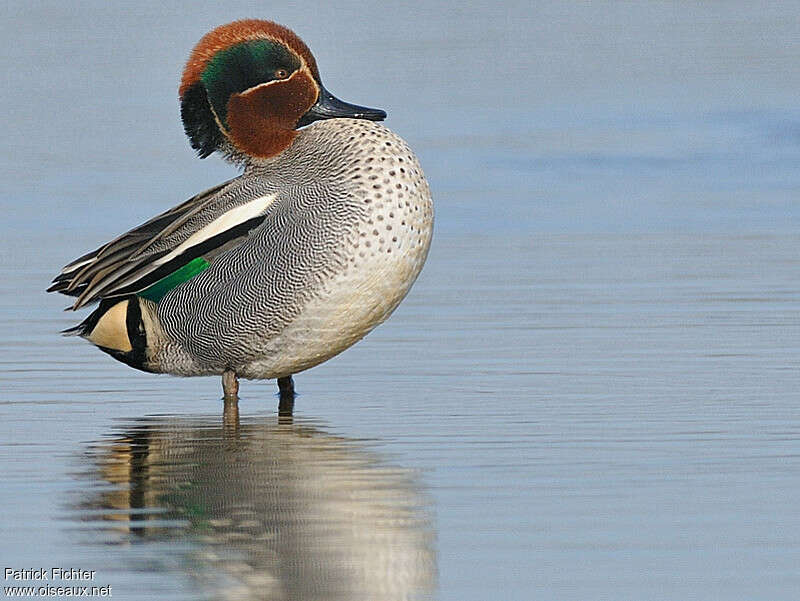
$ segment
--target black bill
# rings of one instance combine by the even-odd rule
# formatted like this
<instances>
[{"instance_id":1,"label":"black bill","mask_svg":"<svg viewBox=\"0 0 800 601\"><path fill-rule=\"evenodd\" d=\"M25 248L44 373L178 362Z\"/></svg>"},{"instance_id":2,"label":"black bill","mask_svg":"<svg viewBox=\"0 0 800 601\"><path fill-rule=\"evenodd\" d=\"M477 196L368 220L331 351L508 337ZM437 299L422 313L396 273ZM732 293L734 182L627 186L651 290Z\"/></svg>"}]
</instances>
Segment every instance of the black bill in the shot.
<instances>
[{"instance_id":1,"label":"black bill","mask_svg":"<svg viewBox=\"0 0 800 601\"><path fill-rule=\"evenodd\" d=\"M375 121L381 121L385 119L387 115L384 110L364 107L344 102L334 96L322 86L320 95L317 101L311 108L298 122L297 127L303 127L315 121L320 120L336 118L348 118L363 119Z\"/></svg>"}]
</instances>

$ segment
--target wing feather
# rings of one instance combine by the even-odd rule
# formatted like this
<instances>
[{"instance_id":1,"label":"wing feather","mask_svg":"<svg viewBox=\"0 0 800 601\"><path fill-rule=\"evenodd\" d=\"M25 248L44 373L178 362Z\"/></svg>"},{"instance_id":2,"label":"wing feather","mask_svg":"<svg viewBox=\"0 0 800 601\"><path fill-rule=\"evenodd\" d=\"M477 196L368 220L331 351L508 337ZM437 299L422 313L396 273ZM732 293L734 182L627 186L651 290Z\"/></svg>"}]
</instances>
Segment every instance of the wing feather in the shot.
<instances>
[{"instance_id":1,"label":"wing feather","mask_svg":"<svg viewBox=\"0 0 800 601\"><path fill-rule=\"evenodd\" d=\"M249 231L260 224L267 209L276 200L276 195L253 190L251 186L243 186L240 178L236 178L208 190L157 216L66 265L54 279L48 290L78 297L70 309L75 310L101 299L139 292L201 255L213 257L246 239Z\"/></svg>"}]
</instances>

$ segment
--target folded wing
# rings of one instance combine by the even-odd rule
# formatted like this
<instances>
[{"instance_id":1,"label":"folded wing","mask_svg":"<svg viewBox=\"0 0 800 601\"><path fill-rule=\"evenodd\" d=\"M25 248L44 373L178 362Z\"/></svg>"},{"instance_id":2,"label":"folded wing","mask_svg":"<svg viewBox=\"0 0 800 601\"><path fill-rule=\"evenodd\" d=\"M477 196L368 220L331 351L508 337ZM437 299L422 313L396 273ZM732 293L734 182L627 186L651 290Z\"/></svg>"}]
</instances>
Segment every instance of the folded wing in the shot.
<instances>
[{"instance_id":1,"label":"folded wing","mask_svg":"<svg viewBox=\"0 0 800 601\"><path fill-rule=\"evenodd\" d=\"M77 298L71 308L75 310L101 299L117 297L135 293L156 300L172 288L201 272L221 253L242 243L253 229L263 222L267 210L276 198L275 194L265 190L259 191L243 185L239 177L204 192L165 212L66 265L48 288L48 292L60 292Z\"/></svg>"}]
</instances>

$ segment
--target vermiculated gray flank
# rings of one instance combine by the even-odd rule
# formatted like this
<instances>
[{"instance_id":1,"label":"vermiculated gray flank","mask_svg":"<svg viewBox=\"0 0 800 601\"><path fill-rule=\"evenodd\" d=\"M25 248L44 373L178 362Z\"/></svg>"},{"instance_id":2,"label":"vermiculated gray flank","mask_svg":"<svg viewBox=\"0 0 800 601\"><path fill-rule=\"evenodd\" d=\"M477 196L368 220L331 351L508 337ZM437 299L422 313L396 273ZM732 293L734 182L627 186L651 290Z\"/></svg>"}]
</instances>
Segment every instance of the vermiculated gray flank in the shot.
<instances>
[{"instance_id":1,"label":"vermiculated gray flank","mask_svg":"<svg viewBox=\"0 0 800 601\"><path fill-rule=\"evenodd\" d=\"M270 354L281 352L293 355L292 366L304 369L328 357L306 356L298 346L318 335L324 339L329 332L314 332L312 321L331 304L344 296L366 308L386 304L377 317L370 312L362 319L342 319L340 335L358 340L387 316L404 297L422 267L431 238L433 217L430 193L418 163L405 142L381 125L361 120L339 119L318 123L301 131L293 145L278 157L255 164L216 193L217 199L186 224L189 231L209 224L217 214L264 196L275 195L275 201L267 207L265 220L238 245L216 256L207 270L168 293L157 306L156 316L162 330L148 346L152 348L151 367L158 371L185 374L214 374L230 368L247 377L276 377L284 374L272 372ZM283 341L283 351L272 348L291 324L309 324ZM168 241L172 246L189 237L186 232Z\"/></svg>"}]
</instances>

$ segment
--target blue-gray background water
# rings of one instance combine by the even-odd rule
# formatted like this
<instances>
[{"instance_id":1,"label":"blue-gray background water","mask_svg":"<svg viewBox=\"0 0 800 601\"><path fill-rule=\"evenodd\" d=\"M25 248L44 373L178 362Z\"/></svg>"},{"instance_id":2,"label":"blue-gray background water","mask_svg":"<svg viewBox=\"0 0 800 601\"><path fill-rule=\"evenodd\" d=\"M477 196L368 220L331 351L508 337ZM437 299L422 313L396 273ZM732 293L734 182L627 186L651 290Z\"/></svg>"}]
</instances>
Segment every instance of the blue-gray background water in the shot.
<instances>
[{"instance_id":1,"label":"blue-gray background water","mask_svg":"<svg viewBox=\"0 0 800 601\"><path fill-rule=\"evenodd\" d=\"M419 596L445 600L797 599L800 588L800 326L800 204L800 6L796 3L427 2L417 5L349 2L278 4L232 1L194 3L8 2L0 19L3 123L0 312L0 568L74 567L96 571L95 585L110 585L117 599L398 599ZM180 379L136 373L79 340L57 336L80 317L61 311L67 300L42 292L63 263L236 172L219 159L195 159L179 124L176 84L190 48L211 27L243 17L271 18L296 30L315 52L326 86L343 100L387 109L389 125L416 149L434 193L438 218L430 259L413 291L389 321L345 354L295 378L300 395L292 424L278 423L274 382L243 382L239 427L223 422L218 378Z\"/></svg>"}]
</instances>

